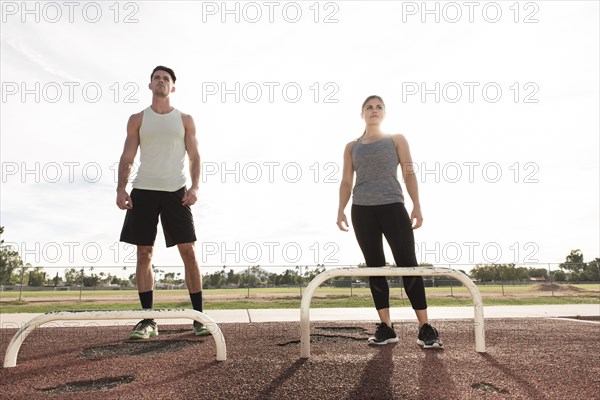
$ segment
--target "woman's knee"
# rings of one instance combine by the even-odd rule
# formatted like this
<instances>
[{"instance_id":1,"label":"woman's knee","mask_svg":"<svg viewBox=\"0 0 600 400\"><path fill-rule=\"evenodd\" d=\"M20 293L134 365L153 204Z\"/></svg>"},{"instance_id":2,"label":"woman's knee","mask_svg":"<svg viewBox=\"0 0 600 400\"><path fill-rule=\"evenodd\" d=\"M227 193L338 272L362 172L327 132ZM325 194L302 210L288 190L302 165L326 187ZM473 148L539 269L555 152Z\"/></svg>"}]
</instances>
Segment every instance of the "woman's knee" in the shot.
<instances>
[{"instance_id":1,"label":"woman's knee","mask_svg":"<svg viewBox=\"0 0 600 400\"><path fill-rule=\"evenodd\" d=\"M379 292L389 292L389 287L388 282L385 276L370 276L369 279L369 284L371 288L371 289L375 290Z\"/></svg>"}]
</instances>

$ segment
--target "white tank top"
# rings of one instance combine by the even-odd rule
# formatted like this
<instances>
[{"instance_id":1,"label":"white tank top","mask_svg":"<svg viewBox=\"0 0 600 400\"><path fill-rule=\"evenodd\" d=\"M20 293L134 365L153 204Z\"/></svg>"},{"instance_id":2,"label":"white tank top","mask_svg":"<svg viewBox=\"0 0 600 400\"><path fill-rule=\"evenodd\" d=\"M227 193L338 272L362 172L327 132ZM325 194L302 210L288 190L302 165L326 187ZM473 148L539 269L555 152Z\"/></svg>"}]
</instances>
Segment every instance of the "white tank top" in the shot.
<instances>
[{"instance_id":1,"label":"white tank top","mask_svg":"<svg viewBox=\"0 0 600 400\"><path fill-rule=\"evenodd\" d=\"M186 185L186 177L184 169L184 163L186 151L185 144L185 131L180 110L174 109L166 114L158 114L149 107L143 111L143 118L139 132L140 144L140 164L137 175L132 184L132 188L173 192L178 190Z\"/></svg>"}]
</instances>

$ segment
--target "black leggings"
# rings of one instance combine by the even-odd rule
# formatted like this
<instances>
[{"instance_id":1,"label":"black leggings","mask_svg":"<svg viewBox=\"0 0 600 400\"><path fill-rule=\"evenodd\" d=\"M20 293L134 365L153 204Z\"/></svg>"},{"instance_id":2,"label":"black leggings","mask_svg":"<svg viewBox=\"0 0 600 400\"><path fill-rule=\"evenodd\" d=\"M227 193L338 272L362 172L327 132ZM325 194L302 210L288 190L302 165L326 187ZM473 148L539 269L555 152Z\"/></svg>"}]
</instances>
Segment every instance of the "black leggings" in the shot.
<instances>
[{"instance_id":1,"label":"black leggings","mask_svg":"<svg viewBox=\"0 0 600 400\"><path fill-rule=\"evenodd\" d=\"M370 206L351 205L351 218L358 243L365 258L367 267L384 267L386 263L383 247L382 233L384 235L391 249L397 267L413 267L417 266L415 250L414 236L409 216L402 202L382 205ZM423 278L419 276L403 276L404 287L413 309L418 310L423 310L427 308ZM385 276L372 276L368 278L376 310L389 308L389 285Z\"/></svg>"}]
</instances>

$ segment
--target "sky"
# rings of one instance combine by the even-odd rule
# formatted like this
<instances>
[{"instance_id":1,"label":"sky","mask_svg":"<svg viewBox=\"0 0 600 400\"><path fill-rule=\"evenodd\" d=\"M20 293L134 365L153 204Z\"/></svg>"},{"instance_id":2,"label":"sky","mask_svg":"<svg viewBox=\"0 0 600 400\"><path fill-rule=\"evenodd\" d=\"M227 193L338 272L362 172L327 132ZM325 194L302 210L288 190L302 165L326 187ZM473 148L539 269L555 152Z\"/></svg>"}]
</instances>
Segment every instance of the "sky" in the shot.
<instances>
[{"instance_id":1,"label":"sky","mask_svg":"<svg viewBox=\"0 0 600 400\"><path fill-rule=\"evenodd\" d=\"M127 118L150 105L149 77L156 64L174 68L178 80L170 103L195 119L203 169L198 202L192 208L196 226L198 258L205 273L226 266L260 265L275 273L296 266L346 266L364 262L352 229L342 233L336 226L343 148L364 131L359 107L367 96L378 93L386 103L385 133L402 133L408 140L416 168L424 225L414 232L418 261L467 270L481 263L512 263L555 268L573 248L582 250L586 261L600 256L599 77L599 3L594 1L422 2L399 1L269 2L19 2L3 1L0 68L2 86L0 125L1 163L0 225L5 226L4 241L20 252L23 261L55 273L82 266L110 272L135 265L135 248L118 241L125 213L116 207L116 167L123 148ZM167 249L159 226L153 264L161 269L182 272L182 263L176 248ZM388 263L394 261L386 247ZM409 213L413 205L406 195Z\"/></svg>"}]
</instances>

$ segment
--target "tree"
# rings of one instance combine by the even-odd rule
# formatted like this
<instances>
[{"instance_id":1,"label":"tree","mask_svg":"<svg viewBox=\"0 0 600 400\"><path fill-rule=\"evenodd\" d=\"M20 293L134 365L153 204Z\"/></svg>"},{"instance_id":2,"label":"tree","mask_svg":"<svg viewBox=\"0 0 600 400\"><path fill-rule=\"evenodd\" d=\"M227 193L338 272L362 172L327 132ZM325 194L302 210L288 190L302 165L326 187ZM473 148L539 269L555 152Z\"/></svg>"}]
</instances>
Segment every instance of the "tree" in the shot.
<instances>
[{"instance_id":1,"label":"tree","mask_svg":"<svg viewBox=\"0 0 600 400\"><path fill-rule=\"evenodd\" d=\"M498 270L495 265L481 265L477 264L470 272L470 277L481 282L491 282L499 279L499 275Z\"/></svg>"},{"instance_id":2,"label":"tree","mask_svg":"<svg viewBox=\"0 0 600 400\"><path fill-rule=\"evenodd\" d=\"M561 270L556 270L558 271L552 271L551 275L553 280L558 282L562 282L566 281L567 278L565 272Z\"/></svg>"},{"instance_id":3,"label":"tree","mask_svg":"<svg viewBox=\"0 0 600 400\"><path fill-rule=\"evenodd\" d=\"M42 267L35 267L33 270L29 271L28 282L28 286L39 287L44 285L46 281L46 273L43 269Z\"/></svg>"},{"instance_id":4,"label":"tree","mask_svg":"<svg viewBox=\"0 0 600 400\"><path fill-rule=\"evenodd\" d=\"M152 265L152 269L154 277L154 282L161 282L160 274L164 273L164 270L159 269L156 266ZM157 278L158 275L158 280Z\"/></svg>"},{"instance_id":5,"label":"tree","mask_svg":"<svg viewBox=\"0 0 600 400\"><path fill-rule=\"evenodd\" d=\"M587 263L586 265L586 269L585 274L587 279L585 280L594 281L600 281L600 258L596 257L593 261Z\"/></svg>"},{"instance_id":6,"label":"tree","mask_svg":"<svg viewBox=\"0 0 600 400\"><path fill-rule=\"evenodd\" d=\"M297 284L299 279L298 272L294 270L288 269L286 269L283 274L279 280L280 285L293 285Z\"/></svg>"},{"instance_id":7,"label":"tree","mask_svg":"<svg viewBox=\"0 0 600 400\"><path fill-rule=\"evenodd\" d=\"M16 282L16 276L12 276L18 271L14 271L23 266L23 262L18 252L13 250L12 246L4 246L4 240L0 239L0 284L9 285ZM4 227L0 227L0 238L4 231Z\"/></svg>"},{"instance_id":8,"label":"tree","mask_svg":"<svg viewBox=\"0 0 600 400\"><path fill-rule=\"evenodd\" d=\"M306 267L306 269L304 273L304 278L307 283L311 281L319 274L325 271L325 267L324 265L320 265L318 264L315 268L315 269L311 271L309 267Z\"/></svg>"},{"instance_id":9,"label":"tree","mask_svg":"<svg viewBox=\"0 0 600 400\"><path fill-rule=\"evenodd\" d=\"M123 281L115 275L113 276L112 276L110 281L108 282L112 285L122 286L123 285Z\"/></svg>"},{"instance_id":10,"label":"tree","mask_svg":"<svg viewBox=\"0 0 600 400\"><path fill-rule=\"evenodd\" d=\"M296 284L297 284L301 285L303 280L302 279L302 266L295 266L297 276L295 280L296 280Z\"/></svg>"},{"instance_id":11,"label":"tree","mask_svg":"<svg viewBox=\"0 0 600 400\"><path fill-rule=\"evenodd\" d=\"M584 257L580 249L571 250L570 254L566 257L565 262L560 264L559 267L563 270L568 271L566 280L571 282L584 281L596 281L600 280L600 258L595 258L594 260L587 263L584 262Z\"/></svg>"},{"instance_id":12,"label":"tree","mask_svg":"<svg viewBox=\"0 0 600 400\"><path fill-rule=\"evenodd\" d=\"M547 279L548 277L548 273L547 269L543 268L534 268L530 267L529 269L528 267L527 273L530 278L542 278Z\"/></svg>"},{"instance_id":13,"label":"tree","mask_svg":"<svg viewBox=\"0 0 600 400\"><path fill-rule=\"evenodd\" d=\"M245 271L239 274L239 287L257 287L259 283L260 283L258 278L247 270L245 270Z\"/></svg>"},{"instance_id":14,"label":"tree","mask_svg":"<svg viewBox=\"0 0 600 400\"><path fill-rule=\"evenodd\" d=\"M559 268L572 272L580 272L585 269L584 257L580 249L574 249L576 250L571 250L570 254L566 257L565 262L560 264Z\"/></svg>"},{"instance_id":15,"label":"tree","mask_svg":"<svg viewBox=\"0 0 600 400\"><path fill-rule=\"evenodd\" d=\"M57 286L61 283L62 283L62 279L60 277L58 271L55 276L50 283L52 285L56 287Z\"/></svg>"},{"instance_id":16,"label":"tree","mask_svg":"<svg viewBox=\"0 0 600 400\"><path fill-rule=\"evenodd\" d=\"M203 278L203 284L204 288L220 288L225 282L225 275L223 270L219 270L211 274L206 274Z\"/></svg>"},{"instance_id":17,"label":"tree","mask_svg":"<svg viewBox=\"0 0 600 400\"><path fill-rule=\"evenodd\" d=\"M512 266L513 267L508 267L515 272L514 273L512 281L525 281L529 280L528 269L524 267L515 267L514 264L508 264Z\"/></svg>"},{"instance_id":18,"label":"tree","mask_svg":"<svg viewBox=\"0 0 600 400\"><path fill-rule=\"evenodd\" d=\"M477 265L471 271L470 277L483 282L506 281L522 281L528 279L528 273L526 268L522 267L517 267L512 263L510 264L499 264Z\"/></svg>"},{"instance_id":19,"label":"tree","mask_svg":"<svg viewBox=\"0 0 600 400\"><path fill-rule=\"evenodd\" d=\"M228 271L227 276L226 283L229 285L234 284L238 284L239 281L239 277L234 273L233 269L229 269L229 273Z\"/></svg>"},{"instance_id":20,"label":"tree","mask_svg":"<svg viewBox=\"0 0 600 400\"><path fill-rule=\"evenodd\" d=\"M567 282L570 282L575 283L580 281L585 280L585 274L581 272L577 271L573 271L569 273L568 272L566 279Z\"/></svg>"},{"instance_id":21,"label":"tree","mask_svg":"<svg viewBox=\"0 0 600 400\"><path fill-rule=\"evenodd\" d=\"M70 268L72 269L65 270L65 285L70 286L80 283L81 279L81 275L80 271L79 271L74 268Z\"/></svg>"},{"instance_id":22,"label":"tree","mask_svg":"<svg viewBox=\"0 0 600 400\"><path fill-rule=\"evenodd\" d=\"M269 273L268 278L268 284L275 286L279 286L280 284L280 275L275 273Z\"/></svg>"},{"instance_id":23,"label":"tree","mask_svg":"<svg viewBox=\"0 0 600 400\"><path fill-rule=\"evenodd\" d=\"M267 271L260 267L260 265L257 265L250 268L250 274L253 275L256 279L256 284L259 285L265 285L268 281L268 275L269 275Z\"/></svg>"},{"instance_id":24,"label":"tree","mask_svg":"<svg viewBox=\"0 0 600 400\"><path fill-rule=\"evenodd\" d=\"M175 279L175 272L164 273L164 279L163 279L165 283L173 284L173 283Z\"/></svg>"}]
</instances>

